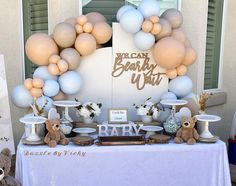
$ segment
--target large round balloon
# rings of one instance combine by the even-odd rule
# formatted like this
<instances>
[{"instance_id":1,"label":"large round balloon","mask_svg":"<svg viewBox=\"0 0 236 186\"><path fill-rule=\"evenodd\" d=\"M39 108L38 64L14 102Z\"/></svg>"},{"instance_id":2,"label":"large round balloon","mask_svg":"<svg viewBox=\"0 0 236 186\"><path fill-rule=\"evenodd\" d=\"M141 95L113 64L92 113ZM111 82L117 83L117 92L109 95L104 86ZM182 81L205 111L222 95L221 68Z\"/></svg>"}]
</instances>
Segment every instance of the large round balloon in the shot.
<instances>
[{"instance_id":1,"label":"large round balloon","mask_svg":"<svg viewBox=\"0 0 236 186\"><path fill-rule=\"evenodd\" d=\"M49 79L53 80L57 80L57 76L55 76L49 73L48 68L47 66L41 66L39 67L35 70L33 74L33 78L39 78L45 81L45 80L49 80Z\"/></svg>"},{"instance_id":2,"label":"large round balloon","mask_svg":"<svg viewBox=\"0 0 236 186\"><path fill-rule=\"evenodd\" d=\"M177 100L177 96L173 93L171 92L168 92L164 93L163 96L162 94L160 99L163 100Z\"/></svg>"},{"instance_id":3,"label":"large round balloon","mask_svg":"<svg viewBox=\"0 0 236 186\"><path fill-rule=\"evenodd\" d=\"M16 107L26 108L30 106L30 105L33 104L33 100L34 101L33 97L30 93L24 86L25 85L20 85L16 86L13 90L11 95L11 99L14 105L18 106Z\"/></svg>"},{"instance_id":4,"label":"large round balloon","mask_svg":"<svg viewBox=\"0 0 236 186\"><path fill-rule=\"evenodd\" d=\"M188 66L194 63L197 57L197 53L196 52L193 48L189 47L190 48L186 48L186 54L182 63L184 65Z\"/></svg>"},{"instance_id":5,"label":"large round balloon","mask_svg":"<svg viewBox=\"0 0 236 186\"><path fill-rule=\"evenodd\" d=\"M101 14L97 12L91 12L87 14L86 15L87 19L88 17L88 22L91 22L93 24L100 22L106 22L106 18Z\"/></svg>"},{"instance_id":6,"label":"large round balloon","mask_svg":"<svg viewBox=\"0 0 236 186\"><path fill-rule=\"evenodd\" d=\"M163 68L167 69L171 69L175 68L179 66L183 60L185 56L185 48L184 44L171 37L165 37L157 42L154 47L153 54L155 60L158 65Z\"/></svg>"},{"instance_id":7,"label":"large round balloon","mask_svg":"<svg viewBox=\"0 0 236 186\"><path fill-rule=\"evenodd\" d=\"M46 117L50 109L54 107L53 102L54 101L50 98L46 96L43 96L39 97L36 101L37 104L41 109L45 104L44 113ZM46 101L47 103L45 106Z\"/></svg>"},{"instance_id":8,"label":"large round balloon","mask_svg":"<svg viewBox=\"0 0 236 186\"><path fill-rule=\"evenodd\" d=\"M82 86L82 81L81 77L79 73L75 71L69 71L65 73L60 76L58 81L60 85L61 90L66 94L75 94L79 92Z\"/></svg>"},{"instance_id":9,"label":"large round balloon","mask_svg":"<svg viewBox=\"0 0 236 186\"><path fill-rule=\"evenodd\" d=\"M64 48L72 46L74 44L76 37L76 32L74 28L71 24L67 23L60 23L56 25L53 32L53 37L55 41L60 47Z\"/></svg>"},{"instance_id":10,"label":"large round balloon","mask_svg":"<svg viewBox=\"0 0 236 186\"><path fill-rule=\"evenodd\" d=\"M161 18L159 19L159 23L160 23L162 28L160 32L156 35L155 34L156 40L160 40L160 39L171 35L172 29L171 25L168 20Z\"/></svg>"},{"instance_id":11,"label":"large round balloon","mask_svg":"<svg viewBox=\"0 0 236 186\"><path fill-rule=\"evenodd\" d=\"M182 25L183 21L183 17L181 12L179 10L172 8L173 9L168 9L164 12L163 13L161 16L163 18L167 19L170 23L173 29L174 28L178 28Z\"/></svg>"},{"instance_id":12,"label":"large round balloon","mask_svg":"<svg viewBox=\"0 0 236 186\"><path fill-rule=\"evenodd\" d=\"M34 34L28 38L25 46L25 50L28 57L32 62L38 65L48 65L49 61L48 62L49 57L53 54L58 54L58 48L56 44L52 38L46 34L42 33L37 33L35 34Z\"/></svg>"},{"instance_id":13,"label":"large round balloon","mask_svg":"<svg viewBox=\"0 0 236 186\"><path fill-rule=\"evenodd\" d=\"M44 95L49 96L47 97L52 97L57 95L59 92L60 88L58 82L54 80L46 80L43 87L43 91Z\"/></svg>"},{"instance_id":14,"label":"large round balloon","mask_svg":"<svg viewBox=\"0 0 236 186\"><path fill-rule=\"evenodd\" d=\"M186 40L186 38L185 34L182 30L178 29L173 29L171 35L172 37L181 42L184 44Z\"/></svg>"},{"instance_id":15,"label":"large round balloon","mask_svg":"<svg viewBox=\"0 0 236 186\"><path fill-rule=\"evenodd\" d=\"M179 76L174 79L170 81L169 86L169 91L173 92L178 98L182 98L186 96L190 93L192 92L192 86L193 88L192 80L187 76Z\"/></svg>"},{"instance_id":16,"label":"large round balloon","mask_svg":"<svg viewBox=\"0 0 236 186\"><path fill-rule=\"evenodd\" d=\"M92 31L92 35L95 37L97 44L103 44L107 42L111 39L112 33L112 29L110 25L105 22L100 22L95 24L93 29Z\"/></svg>"},{"instance_id":17,"label":"large round balloon","mask_svg":"<svg viewBox=\"0 0 236 186\"><path fill-rule=\"evenodd\" d=\"M141 29L143 21L143 17L141 13L138 10L134 9L133 10L129 10L124 13L121 17L120 20L120 24L123 30L124 30L129 33L133 34L138 32Z\"/></svg>"},{"instance_id":18,"label":"large round balloon","mask_svg":"<svg viewBox=\"0 0 236 186\"><path fill-rule=\"evenodd\" d=\"M69 17L71 18L67 18L64 22L70 24L74 27L76 25L77 21L75 17Z\"/></svg>"},{"instance_id":19,"label":"large round balloon","mask_svg":"<svg viewBox=\"0 0 236 186\"><path fill-rule=\"evenodd\" d=\"M116 18L119 23L121 17L126 11L135 9L133 6L129 5L125 5L121 7L120 7L118 11L117 10Z\"/></svg>"},{"instance_id":20,"label":"large round balloon","mask_svg":"<svg viewBox=\"0 0 236 186\"><path fill-rule=\"evenodd\" d=\"M154 15L157 16L159 16L160 11L160 7L158 2L155 0L142 0L138 7L138 9L142 14L145 17L143 18L147 18Z\"/></svg>"},{"instance_id":21,"label":"large round balloon","mask_svg":"<svg viewBox=\"0 0 236 186\"><path fill-rule=\"evenodd\" d=\"M61 58L62 58L67 61L69 68L67 69L72 70L77 69L80 63L80 54L73 48L67 48L63 50L62 50L60 54Z\"/></svg>"},{"instance_id":22,"label":"large round balloon","mask_svg":"<svg viewBox=\"0 0 236 186\"><path fill-rule=\"evenodd\" d=\"M135 34L134 38L134 42L136 47L141 50L148 50L152 48L155 42L155 38L151 33L147 33L142 31L139 31L139 32Z\"/></svg>"},{"instance_id":23,"label":"large round balloon","mask_svg":"<svg viewBox=\"0 0 236 186\"><path fill-rule=\"evenodd\" d=\"M75 42L75 47L78 52L83 56L88 55L92 53L96 50L96 41L94 37L90 34L86 33L81 33L83 34L80 34L77 38Z\"/></svg>"}]
</instances>

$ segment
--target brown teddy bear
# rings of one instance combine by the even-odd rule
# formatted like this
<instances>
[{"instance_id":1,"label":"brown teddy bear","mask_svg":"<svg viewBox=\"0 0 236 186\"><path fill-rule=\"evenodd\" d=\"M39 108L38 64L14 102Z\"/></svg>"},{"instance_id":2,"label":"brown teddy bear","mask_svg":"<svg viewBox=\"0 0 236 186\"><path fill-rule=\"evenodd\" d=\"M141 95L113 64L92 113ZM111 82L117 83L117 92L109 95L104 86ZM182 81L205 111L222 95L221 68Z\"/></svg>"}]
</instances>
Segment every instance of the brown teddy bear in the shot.
<instances>
[{"instance_id":1,"label":"brown teddy bear","mask_svg":"<svg viewBox=\"0 0 236 186\"><path fill-rule=\"evenodd\" d=\"M46 123L46 127L48 131L47 135L45 136L44 141L49 147L56 147L57 144L66 145L70 142L69 141L65 136L60 130L60 123L59 119L50 119L52 120L47 120Z\"/></svg>"},{"instance_id":2,"label":"brown teddy bear","mask_svg":"<svg viewBox=\"0 0 236 186\"><path fill-rule=\"evenodd\" d=\"M2 150L0 154L0 186L20 186L20 182L19 184L12 176L8 175L10 171L11 167L11 157L12 159L11 151L7 148L6 148Z\"/></svg>"},{"instance_id":3,"label":"brown teddy bear","mask_svg":"<svg viewBox=\"0 0 236 186\"><path fill-rule=\"evenodd\" d=\"M180 143L187 142L187 144L192 145L196 143L196 139L197 140L199 139L199 135L194 127L196 122L197 121L195 117L191 118L183 117L182 120L182 126L177 132L175 139L174 138L175 143Z\"/></svg>"}]
</instances>

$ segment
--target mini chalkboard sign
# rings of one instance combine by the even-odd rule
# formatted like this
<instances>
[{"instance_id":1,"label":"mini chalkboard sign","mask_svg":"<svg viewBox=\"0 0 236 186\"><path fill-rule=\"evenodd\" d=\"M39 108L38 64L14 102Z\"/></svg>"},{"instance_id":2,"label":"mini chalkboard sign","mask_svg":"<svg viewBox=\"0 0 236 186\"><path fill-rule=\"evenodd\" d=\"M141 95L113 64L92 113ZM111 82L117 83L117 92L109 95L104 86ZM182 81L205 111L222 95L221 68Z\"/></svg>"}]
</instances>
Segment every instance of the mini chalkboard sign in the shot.
<instances>
[{"instance_id":1,"label":"mini chalkboard sign","mask_svg":"<svg viewBox=\"0 0 236 186\"><path fill-rule=\"evenodd\" d=\"M108 112L108 123L111 124L127 124L128 122L128 109L124 108L112 108L114 109L109 109Z\"/></svg>"}]
</instances>

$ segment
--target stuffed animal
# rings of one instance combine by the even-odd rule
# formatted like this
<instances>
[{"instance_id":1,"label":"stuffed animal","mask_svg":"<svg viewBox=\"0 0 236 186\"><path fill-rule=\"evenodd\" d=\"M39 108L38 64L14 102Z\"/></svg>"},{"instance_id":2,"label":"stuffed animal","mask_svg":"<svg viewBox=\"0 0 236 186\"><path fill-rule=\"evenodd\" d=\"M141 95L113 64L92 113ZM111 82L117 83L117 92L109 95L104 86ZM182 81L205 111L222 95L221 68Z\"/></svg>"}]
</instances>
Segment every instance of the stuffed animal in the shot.
<instances>
[{"instance_id":1,"label":"stuffed animal","mask_svg":"<svg viewBox=\"0 0 236 186\"><path fill-rule=\"evenodd\" d=\"M48 131L47 135L45 136L44 141L50 147L56 147L57 144L66 145L70 142L69 141L65 136L60 130L60 120L58 119L51 119L46 121L46 127Z\"/></svg>"},{"instance_id":2,"label":"stuffed animal","mask_svg":"<svg viewBox=\"0 0 236 186\"><path fill-rule=\"evenodd\" d=\"M10 171L11 167L11 157L12 159L11 151L7 148L6 148L2 150L0 154L0 186L20 186L20 182L19 184L12 176L8 175Z\"/></svg>"},{"instance_id":3,"label":"stuffed animal","mask_svg":"<svg viewBox=\"0 0 236 186\"><path fill-rule=\"evenodd\" d=\"M174 138L175 143L180 143L187 142L187 144L192 145L196 143L196 139L197 140L199 139L199 135L194 127L196 122L197 121L195 117L190 118L184 117L182 119L182 126L177 132L175 139Z\"/></svg>"}]
</instances>

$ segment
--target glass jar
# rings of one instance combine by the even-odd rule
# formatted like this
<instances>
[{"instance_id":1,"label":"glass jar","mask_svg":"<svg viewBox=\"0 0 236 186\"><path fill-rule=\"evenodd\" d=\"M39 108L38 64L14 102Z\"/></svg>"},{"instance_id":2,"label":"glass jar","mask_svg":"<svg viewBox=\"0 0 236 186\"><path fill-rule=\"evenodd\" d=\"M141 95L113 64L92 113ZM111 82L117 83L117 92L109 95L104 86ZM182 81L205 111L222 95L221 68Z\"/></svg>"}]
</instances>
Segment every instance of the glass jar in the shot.
<instances>
[{"instance_id":1,"label":"glass jar","mask_svg":"<svg viewBox=\"0 0 236 186\"><path fill-rule=\"evenodd\" d=\"M73 127L72 123L68 120L66 119L65 115L65 111L62 112L62 117L60 121L60 128L62 132L66 135L70 134Z\"/></svg>"},{"instance_id":2,"label":"glass jar","mask_svg":"<svg viewBox=\"0 0 236 186\"><path fill-rule=\"evenodd\" d=\"M175 116L175 111L176 110L172 109L171 114L167 119L165 123L163 124L164 126L165 131L172 136L174 136L177 132L180 127L181 127L181 123Z\"/></svg>"}]
</instances>

